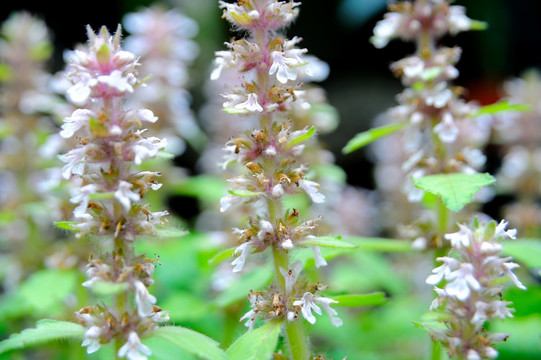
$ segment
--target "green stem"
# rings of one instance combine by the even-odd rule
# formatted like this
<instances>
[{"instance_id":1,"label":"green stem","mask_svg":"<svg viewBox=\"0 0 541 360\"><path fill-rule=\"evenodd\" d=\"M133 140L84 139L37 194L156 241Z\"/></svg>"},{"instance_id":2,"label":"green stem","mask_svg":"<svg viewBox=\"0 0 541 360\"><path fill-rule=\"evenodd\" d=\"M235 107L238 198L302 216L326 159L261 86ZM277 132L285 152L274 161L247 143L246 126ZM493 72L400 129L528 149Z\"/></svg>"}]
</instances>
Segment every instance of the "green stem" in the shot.
<instances>
[{"instance_id":1,"label":"green stem","mask_svg":"<svg viewBox=\"0 0 541 360\"><path fill-rule=\"evenodd\" d=\"M432 347L431 360L441 360L442 358L442 347L440 342L435 340L433 341L432 342Z\"/></svg>"},{"instance_id":2,"label":"green stem","mask_svg":"<svg viewBox=\"0 0 541 360\"><path fill-rule=\"evenodd\" d=\"M292 357L293 360L308 360L310 357L310 353L304 332L303 325L302 321L294 321L290 322L286 320L285 323L285 327L287 339L289 344Z\"/></svg>"}]
</instances>

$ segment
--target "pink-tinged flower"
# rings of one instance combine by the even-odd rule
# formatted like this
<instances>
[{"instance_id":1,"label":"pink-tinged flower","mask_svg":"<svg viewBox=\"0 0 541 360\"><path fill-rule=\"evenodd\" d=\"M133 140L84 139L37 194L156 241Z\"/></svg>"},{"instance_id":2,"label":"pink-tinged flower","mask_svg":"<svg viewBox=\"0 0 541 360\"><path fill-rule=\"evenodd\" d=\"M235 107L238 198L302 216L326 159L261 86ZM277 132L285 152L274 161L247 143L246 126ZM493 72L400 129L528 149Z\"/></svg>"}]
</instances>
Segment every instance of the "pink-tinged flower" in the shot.
<instances>
[{"instance_id":1,"label":"pink-tinged flower","mask_svg":"<svg viewBox=\"0 0 541 360\"><path fill-rule=\"evenodd\" d=\"M101 348L100 338L102 331L100 327L96 326L91 326L85 333L83 342L82 342L81 346L83 347L87 347L86 351L89 354L93 353L99 350L100 346Z\"/></svg>"},{"instance_id":2,"label":"pink-tinged flower","mask_svg":"<svg viewBox=\"0 0 541 360\"><path fill-rule=\"evenodd\" d=\"M246 101L237 104L232 107L236 109L237 110L241 110L239 111L245 110L249 112L261 112L263 111L263 107L259 104L257 94L253 93L250 93L246 95Z\"/></svg>"},{"instance_id":3,"label":"pink-tinged flower","mask_svg":"<svg viewBox=\"0 0 541 360\"><path fill-rule=\"evenodd\" d=\"M477 292L481 289L481 285L475 277L474 274L474 268L472 264L467 263L463 263L458 270L453 271L446 275L446 279L449 281L444 288L447 295L456 297L458 300L465 301L471 294L472 290Z\"/></svg>"},{"instance_id":4,"label":"pink-tinged flower","mask_svg":"<svg viewBox=\"0 0 541 360\"><path fill-rule=\"evenodd\" d=\"M290 294L292 289L298 278L303 268L303 265L301 261L296 261L291 267L289 270L285 270L284 268L280 267L279 270L285 280L285 286L286 294Z\"/></svg>"},{"instance_id":5,"label":"pink-tinged flower","mask_svg":"<svg viewBox=\"0 0 541 360\"><path fill-rule=\"evenodd\" d=\"M274 75L275 73L278 81L284 84L289 80L293 81L297 79L297 72L291 67L302 63L294 59L285 57L285 53L280 51L272 51L271 57L273 62L269 70L269 75Z\"/></svg>"},{"instance_id":6,"label":"pink-tinged flower","mask_svg":"<svg viewBox=\"0 0 541 360\"><path fill-rule=\"evenodd\" d=\"M453 248L460 249L470 247L472 244L473 239L472 238L473 234L471 230L466 226L462 224L458 224L460 231L455 233L445 234L445 239L450 241Z\"/></svg>"},{"instance_id":7,"label":"pink-tinged flower","mask_svg":"<svg viewBox=\"0 0 541 360\"><path fill-rule=\"evenodd\" d=\"M298 183L301 188L308 194L314 203L323 203L325 200L325 195L319 193L319 189L320 187L318 183L311 181L303 179L301 179Z\"/></svg>"},{"instance_id":8,"label":"pink-tinged flower","mask_svg":"<svg viewBox=\"0 0 541 360\"><path fill-rule=\"evenodd\" d=\"M62 175L64 179L69 179L73 174L78 175L82 175L84 171L85 167L86 151L90 148L95 148L98 150L96 146L89 145L91 146L81 147L71 150L67 153L62 156L61 159L66 165L63 166L62 171Z\"/></svg>"},{"instance_id":9,"label":"pink-tinged flower","mask_svg":"<svg viewBox=\"0 0 541 360\"><path fill-rule=\"evenodd\" d=\"M128 340L118 351L118 356L121 358L126 358L129 360L146 360L152 353L149 347L141 343L140 339L136 332L132 331L128 336Z\"/></svg>"},{"instance_id":10,"label":"pink-tinged flower","mask_svg":"<svg viewBox=\"0 0 541 360\"><path fill-rule=\"evenodd\" d=\"M149 158L153 158L157 155L160 150L164 149L167 145L167 139L161 139L156 137L152 137L146 138L142 137L133 144L132 149L134 154L134 158L133 160L136 165L140 165L144 160ZM135 134L140 135L143 131L139 131Z\"/></svg>"},{"instance_id":11,"label":"pink-tinged flower","mask_svg":"<svg viewBox=\"0 0 541 360\"><path fill-rule=\"evenodd\" d=\"M122 95L134 92L133 91L133 88L130 82L129 78L123 76L122 72L118 70L113 70L110 74L106 75L102 75L97 78L99 86L103 86L103 85L107 86L113 90L117 95Z\"/></svg>"},{"instance_id":12,"label":"pink-tinged flower","mask_svg":"<svg viewBox=\"0 0 541 360\"><path fill-rule=\"evenodd\" d=\"M449 257L439 257L436 261L443 261L444 264L432 270L433 274L427 277L426 283L430 285L436 285L439 283L455 269L459 266L459 261L453 258Z\"/></svg>"},{"instance_id":13,"label":"pink-tinged flower","mask_svg":"<svg viewBox=\"0 0 541 360\"><path fill-rule=\"evenodd\" d=\"M84 133L82 137L86 137L88 132L88 128L91 118L97 118L98 115L93 111L88 109L76 109L70 117L64 118L64 124L61 126L62 130L59 134L64 138L70 138L77 132L82 129L84 130L83 133Z\"/></svg>"}]
</instances>

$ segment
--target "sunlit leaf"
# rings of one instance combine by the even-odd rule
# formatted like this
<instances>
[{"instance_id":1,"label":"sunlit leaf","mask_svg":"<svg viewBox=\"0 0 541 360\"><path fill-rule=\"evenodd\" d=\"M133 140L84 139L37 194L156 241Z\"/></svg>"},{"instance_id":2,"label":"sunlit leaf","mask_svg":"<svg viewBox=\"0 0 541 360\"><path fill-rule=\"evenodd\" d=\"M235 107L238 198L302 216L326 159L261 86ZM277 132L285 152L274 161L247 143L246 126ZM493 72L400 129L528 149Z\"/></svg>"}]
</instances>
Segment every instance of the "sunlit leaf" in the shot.
<instances>
[{"instance_id":1,"label":"sunlit leaf","mask_svg":"<svg viewBox=\"0 0 541 360\"><path fill-rule=\"evenodd\" d=\"M20 349L31 346L48 342L71 338L80 339L84 336L85 328L81 325L69 322L52 320L41 320L36 323L36 328L26 329L19 333L11 335L9 338L0 342L0 354L11 350Z\"/></svg>"},{"instance_id":2,"label":"sunlit leaf","mask_svg":"<svg viewBox=\"0 0 541 360\"><path fill-rule=\"evenodd\" d=\"M359 133L349 141L346 145L342 150L342 153L348 154L377 140L384 137L396 132L410 124L407 122L402 122L400 123L390 124L368 130L364 132Z\"/></svg>"},{"instance_id":3,"label":"sunlit leaf","mask_svg":"<svg viewBox=\"0 0 541 360\"><path fill-rule=\"evenodd\" d=\"M287 142L286 147L289 148L293 147L296 145L306 141L312 137L315 133L316 129L313 125L307 132L290 140Z\"/></svg>"},{"instance_id":4,"label":"sunlit leaf","mask_svg":"<svg viewBox=\"0 0 541 360\"><path fill-rule=\"evenodd\" d=\"M238 190L231 190L228 192L232 195L240 197L249 197L258 196L264 194L261 192L255 192L244 190L236 189Z\"/></svg>"},{"instance_id":5,"label":"sunlit leaf","mask_svg":"<svg viewBox=\"0 0 541 360\"><path fill-rule=\"evenodd\" d=\"M343 239L354 244L358 250L366 251L387 252L408 252L414 250L412 247L410 242L402 240L385 238L365 237L346 237Z\"/></svg>"},{"instance_id":6,"label":"sunlit leaf","mask_svg":"<svg viewBox=\"0 0 541 360\"><path fill-rule=\"evenodd\" d=\"M223 197L227 190L227 184L224 179L208 175L197 175L189 178L172 186L169 187L171 192L177 195L181 195L193 197L203 200L206 200L212 202L218 202L222 196Z\"/></svg>"},{"instance_id":7,"label":"sunlit leaf","mask_svg":"<svg viewBox=\"0 0 541 360\"><path fill-rule=\"evenodd\" d=\"M490 115L498 113L510 111L517 112L526 112L531 110L531 106L526 104L510 104L508 100L503 101L481 107L473 116L477 116L486 114L490 114Z\"/></svg>"},{"instance_id":8,"label":"sunlit leaf","mask_svg":"<svg viewBox=\"0 0 541 360\"><path fill-rule=\"evenodd\" d=\"M541 239L518 239L520 240L506 242L503 246L503 253L508 256L512 256L514 260L532 269L541 268Z\"/></svg>"},{"instance_id":9,"label":"sunlit leaf","mask_svg":"<svg viewBox=\"0 0 541 360\"><path fill-rule=\"evenodd\" d=\"M270 281L273 275L266 267L261 267L245 274L239 279L235 281L215 299L215 304L220 307L225 307L241 299L246 299L250 291L264 288Z\"/></svg>"},{"instance_id":10,"label":"sunlit leaf","mask_svg":"<svg viewBox=\"0 0 541 360\"><path fill-rule=\"evenodd\" d=\"M198 332L186 328L175 326L165 326L156 328L152 333L151 338L159 338L164 340L173 345L179 349L195 355L200 358L210 360L226 360L227 358L225 353L219 346L218 342ZM148 344L148 341L142 341L144 342Z\"/></svg>"},{"instance_id":11,"label":"sunlit leaf","mask_svg":"<svg viewBox=\"0 0 541 360\"><path fill-rule=\"evenodd\" d=\"M58 221L60 222L55 222L55 226L61 229L73 231L71 230L78 230L75 228L73 228L73 225L79 224L77 222L71 221Z\"/></svg>"},{"instance_id":12,"label":"sunlit leaf","mask_svg":"<svg viewBox=\"0 0 541 360\"><path fill-rule=\"evenodd\" d=\"M234 253L236 248L229 248L219 252L215 255L209 260L209 264L214 264L218 263L227 259L231 259Z\"/></svg>"},{"instance_id":13,"label":"sunlit leaf","mask_svg":"<svg viewBox=\"0 0 541 360\"><path fill-rule=\"evenodd\" d=\"M162 238L181 238L189 234L189 232L178 228L169 226L168 227L162 226L158 226L160 227L156 227L156 231L157 237Z\"/></svg>"},{"instance_id":14,"label":"sunlit leaf","mask_svg":"<svg viewBox=\"0 0 541 360\"><path fill-rule=\"evenodd\" d=\"M332 296L332 299L339 302L335 306L353 307L372 306L381 305L386 303L385 293L381 292L374 292L376 293L362 294L348 294L344 295Z\"/></svg>"},{"instance_id":15,"label":"sunlit leaf","mask_svg":"<svg viewBox=\"0 0 541 360\"><path fill-rule=\"evenodd\" d=\"M323 236L321 237L317 237L303 240L299 243L305 246L318 246L336 248L354 248L357 246L354 244L352 244L346 241L342 240L340 236L333 237L331 236Z\"/></svg>"},{"instance_id":16,"label":"sunlit leaf","mask_svg":"<svg viewBox=\"0 0 541 360\"><path fill-rule=\"evenodd\" d=\"M276 347L280 331L280 327L281 323L277 321L269 321L264 325L252 331L246 333L235 341L225 352L230 360L267 360L271 359Z\"/></svg>"},{"instance_id":17,"label":"sunlit leaf","mask_svg":"<svg viewBox=\"0 0 541 360\"><path fill-rule=\"evenodd\" d=\"M461 210L464 206L472 201L475 194L482 188L495 182L495 178L487 173L465 174L467 173L453 173L451 174L441 174L431 175L419 178L412 178L414 185L423 190L441 197L445 206L452 211L457 212Z\"/></svg>"}]
</instances>

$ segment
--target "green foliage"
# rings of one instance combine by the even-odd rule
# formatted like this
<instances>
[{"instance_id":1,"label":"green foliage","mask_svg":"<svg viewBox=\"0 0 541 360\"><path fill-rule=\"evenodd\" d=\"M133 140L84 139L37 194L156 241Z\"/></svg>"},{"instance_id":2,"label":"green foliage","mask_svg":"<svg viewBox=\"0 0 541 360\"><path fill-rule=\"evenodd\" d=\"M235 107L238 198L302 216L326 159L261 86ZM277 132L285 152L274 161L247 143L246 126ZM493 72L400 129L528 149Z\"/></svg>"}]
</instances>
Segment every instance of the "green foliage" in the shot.
<instances>
[{"instance_id":1,"label":"green foliage","mask_svg":"<svg viewBox=\"0 0 541 360\"><path fill-rule=\"evenodd\" d=\"M162 326L153 331L151 337L144 340L143 342L150 347L154 355L152 358L161 360L170 359L180 359L178 350L192 354L201 359L212 360L227 360L225 352L219 346L218 342L200 333L186 328L175 326ZM160 351L160 346L162 348L164 341L169 349L167 352ZM159 354L168 354L170 357L156 356L156 352Z\"/></svg>"},{"instance_id":2,"label":"green foliage","mask_svg":"<svg viewBox=\"0 0 541 360\"><path fill-rule=\"evenodd\" d=\"M77 270L46 269L35 272L24 282L20 285L14 293L10 293L1 299L0 304L0 319L10 318L14 318L31 314L35 317L56 316L64 314L66 307L64 303L66 298L74 293L76 288L80 286L78 274Z\"/></svg>"},{"instance_id":3,"label":"green foliage","mask_svg":"<svg viewBox=\"0 0 541 360\"><path fill-rule=\"evenodd\" d=\"M323 237L318 237L305 239L300 242L300 245L305 246L317 246L335 248L347 248L351 249L357 247L355 245L343 240L340 236L333 237L331 236L321 236Z\"/></svg>"},{"instance_id":4,"label":"green foliage","mask_svg":"<svg viewBox=\"0 0 541 360\"><path fill-rule=\"evenodd\" d=\"M307 132L288 141L286 145L287 148L291 148L301 143L306 141L312 137L315 134L316 130L315 126L312 126Z\"/></svg>"},{"instance_id":5,"label":"green foliage","mask_svg":"<svg viewBox=\"0 0 541 360\"><path fill-rule=\"evenodd\" d=\"M10 351L49 342L71 338L80 339L84 336L85 330L81 325L65 321L47 320L39 320L34 328L24 330L20 333L11 335L9 338L0 342L0 354Z\"/></svg>"},{"instance_id":6,"label":"green foliage","mask_svg":"<svg viewBox=\"0 0 541 360\"><path fill-rule=\"evenodd\" d=\"M487 173L466 174L464 173L452 173L450 174L439 174L426 176L412 180L415 186L427 192L437 195L442 199L445 206L450 210L456 212L460 211L463 207L472 201L475 194L482 188L495 182L495 178Z\"/></svg>"},{"instance_id":7,"label":"green foliage","mask_svg":"<svg viewBox=\"0 0 541 360\"><path fill-rule=\"evenodd\" d=\"M277 345L278 338L280 333L280 327L281 323L276 321L271 321L252 331L246 333L235 341L225 352L230 360L267 360L271 359Z\"/></svg>"},{"instance_id":8,"label":"green foliage","mask_svg":"<svg viewBox=\"0 0 541 360\"><path fill-rule=\"evenodd\" d=\"M382 305L388 302L385 297L385 293L381 292L373 292L375 293L363 294L348 294L344 295L332 296L333 300L339 301L335 306L350 307L358 307L369 306Z\"/></svg>"},{"instance_id":9,"label":"green foliage","mask_svg":"<svg viewBox=\"0 0 541 360\"><path fill-rule=\"evenodd\" d=\"M541 241L538 239L518 239L520 240L506 242L503 246L503 253L508 256L512 256L514 260L530 268L530 269L541 268Z\"/></svg>"},{"instance_id":10,"label":"green foliage","mask_svg":"<svg viewBox=\"0 0 541 360\"><path fill-rule=\"evenodd\" d=\"M342 150L342 153L348 154L377 140L384 137L394 133L406 127L410 123L406 122L397 123L386 125L368 130L364 132L359 133L349 141L346 145Z\"/></svg>"},{"instance_id":11,"label":"green foliage","mask_svg":"<svg viewBox=\"0 0 541 360\"><path fill-rule=\"evenodd\" d=\"M250 291L250 290L263 289L271 280L273 276L271 271L265 267L259 267L250 272L245 273L242 277L238 279L225 290L216 297L213 303L219 307L225 307L241 299L245 299Z\"/></svg>"},{"instance_id":12,"label":"green foliage","mask_svg":"<svg viewBox=\"0 0 541 360\"><path fill-rule=\"evenodd\" d=\"M531 110L531 106L526 104L509 104L508 100L503 101L481 107L474 116L489 114L491 115L503 112L507 112L511 111L516 112L527 112Z\"/></svg>"},{"instance_id":13,"label":"green foliage","mask_svg":"<svg viewBox=\"0 0 541 360\"><path fill-rule=\"evenodd\" d=\"M373 237L359 237L347 236L344 240L354 244L358 250L366 251L385 252L407 252L414 251L409 241L406 241L394 239Z\"/></svg>"},{"instance_id":14,"label":"green foliage","mask_svg":"<svg viewBox=\"0 0 541 360\"><path fill-rule=\"evenodd\" d=\"M158 226L160 227L156 227L156 236L159 238L171 238L176 239L184 237L190 232L183 230L171 226L165 227L167 226Z\"/></svg>"},{"instance_id":15,"label":"green foliage","mask_svg":"<svg viewBox=\"0 0 541 360\"><path fill-rule=\"evenodd\" d=\"M173 194L193 197L215 203L219 201L227 191L227 183L221 178L209 175L196 175L174 184L170 185L170 192Z\"/></svg>"}]
</instances>

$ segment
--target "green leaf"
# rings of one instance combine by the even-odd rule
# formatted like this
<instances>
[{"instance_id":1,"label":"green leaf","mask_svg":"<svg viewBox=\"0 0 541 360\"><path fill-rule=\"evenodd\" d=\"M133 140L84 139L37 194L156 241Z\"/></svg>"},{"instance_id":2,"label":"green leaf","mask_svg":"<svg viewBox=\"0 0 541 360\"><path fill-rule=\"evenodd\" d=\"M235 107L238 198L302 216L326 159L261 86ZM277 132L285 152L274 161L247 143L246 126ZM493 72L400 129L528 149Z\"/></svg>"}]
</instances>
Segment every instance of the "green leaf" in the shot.
<instances>
[{"instance_id":1,"label":"green leaf","mask_svg":"<svg viewBox=\"0 0 541 360\"><path fill-rule=\"evenodd\" d=\"M521 112L526 112L531 110L531 106L526 104L509 104L508 99L503 101L481 107L473 116L475 117L478 116L488 114L492 115L497 113L510 111Z\"/></svg>"},{"instance_id":2,"label":"green leaf","mask_svg":"<svg viewBox=\"0 0 541 360\"><path fill-rule=\"evenodd\" d=\"M0 211L0 227L5 226L10 224L14 221L16 217L14 212L10 210L2 210L4 211Z\"/></svg>"},{"instance_id":3,"label":"green leaf","mask_svg":"<svg viewBox=\"0 0 541 360\"><path fill-rule=\"evenodd\" d=\"M0 82L5 82L11 79L12 77L12 71L8 64L2 63L0 63Z\"/></svg>"},{"instance_id":4,"label":"green leaf","mask_svg":"<svg viewBox=\"0 0 541 360\"><path fill-rule=\"evenodd\" d=\"M111 199L115 197L115 193L113 192L107 192L103 193L95 193L89 194L89 199L92 200L100 200Z\"/></svg>"},{"instance_id":5,"label":"green leaf","mask_svg":"<svg viewBox=\"0 0 541 360\"><path fill-rule=\"evenodd\" d=\"M336 296L332 296L332 299L339 302L335 306L353 307L370 306L381 305L387 303L387 299L385 297L385 293L381 292L374 292L376 293L362 294L349 294Z\"/></svg>"},{"instance_id":6,"label":"green leaf","mask_svg":"<svg viewBox=\"0 0 541 360\"><path fill-rule=\"evenodd\" d=\"M79 224L77 222L73 221L58 221L60 222L55 222L55 226L61 229L73 231L78 229L74 228L73 229L73 225Z\"/></svg>"},{"instance_id":7,"label":"green leaf","mask_svg":"<svg viewBox=\"0 0 541 360\"><path fill-rule=\"evenodd\" d=\"M156 227L156 231L157 237L162 238L181 238L189 234L189 232L178 228L169 226L168 227L162 226L158 226L160 227Z\"/></svg>"},{"instance_id":8,"label":"green leaf","mask_svg":"<svg viewBox=\"0 0 541 360\"><path fill-rule=\"evenodd\" d=\"M471 21L470 30L486 30L488 27L488 23L486 22L475 20L473 20Z\"/></svg>"},{"instance_id":9,"label":"green leaf","mask_svg":"<svg viewBox=\"0 0 541 360\"><path fill-rule=\"evenodd\" d=\"M531 269L541 268L541 239L517 239L519 240L506 242L503 246L503 253L508 256L512 256L514 260L526 266Z\"/></svg>"},{"instance_id":10,"label":"green leaf","mask_svg":"<svg viewBox=\"0 0 541 360\"><path fill-rule=\"evenodd\" d=\"M358 134L350 140L342 150L342 153L348 154L377 140L384 137L396 132L410 124L407 122L403 122L399 123L391 124L375 128L369 130Z\"/></svg>"},{"instance_id":11,"label":"green leaf","mask_svg":"<svg viewBox=\"0 0 541 360\"><path fill-rule=\"evenodd\" d=\"M252 331L246 333L235 341L225 352L230 360L270 360L276 348L280 331L280 327L281 323L277 321L269 321L264 325Z\"/></svg>"},{"instance_id":12,"label":"green leaf","mask_svg":"<svg viewBox=\"0 0 541 360\"><path fill-rule=\"evenodd\" d=\"M309 246L318 246L336 248L354 248L358 246L342 240L340 236L333 237L331 236L324 236L322 237L317 237L309 239L303 240L299 243L302 245Z\"/></svg>"},{"instance_id":13,"label":"green leaf","mask_svg":"<svg viewBox=\"0 0 541 360\"><path fill-rule=\"evenodd\" d=\"M258 196L264 194L261 192L255 192L244 190L231 190L228 192L232 195L240 197L249 197Z\"/></svg>"},{"instance_id":14,"label":"green leaf","mask_svg":"<svg viewBox=\"0 0 541 360\"><path fill-rule=\"evenodd\" d=\"M236 248L229 248L219 252L215 255L209 260L209 264L215 264L225 260L228 259L232 258Z\"/></svg>"},{"instance_id":15,"label":"green leaf","mask_svg":"<svg viewBox=\"0 0 541 360\"><path fill-rule=\"evenodd\" d=\"M246 299L250 291L251 290L260 289L266 286L270 281L273 275L271 271L263 266L245 274L239 279L234 282L215 299L215 304L220 307L225 307L241 299Z\"/></svg>"},{"instance_id":16,"label":"green leaf","mask_svg":"<svg viewBox=\"0 0 541 360\"><path fill-rule=\"evenodd\" d=\"M226 360L227 358L225 353L219 346L218 342L202 334L187 328L172 326L164 326L158 328L152 332L151 338L159 338L164 340L182 350L207 360Z\"/></svg>"},{"instance_id":17,"label":"green leaf","mask_svg":"<svg viewBox=\"0 0 541 360\"><path fill-rule=\"evenodd\" d=\"M107 281L103 281L99 280L92 283L91 288L93 293L99 296L109 296L117 294L126 291L129 285L129 284L124 282L122 283L114 283Z\"/></svg>"},{"instance_id":18,"label":"green leaf","mask_svg":"<svg viewBox=\"0 0 541 360\"><path fill-rule=\"evenodd\" d=\"M400 240L396 239L382 238L366 237L346 237L345 240L355 244L358 250L366 251L387 252L405 252L414 251L409 241Z\"/></svg>"},{"instance_id":19,"label":"green leaf","mask_svg":"<svg viewBox=\"0 0 541 360\"><path fill-rule=\"evenodd\" d=\"M315 133L316 129L313 125L307 132L288 141L286 145L287 148L291 148L295 146L300 143L304 142L311 138Z\"/></svg>"},{"instance_id":20,"label":"green leaf","mask_svg":"<svg viewBox=\"0 0 541 360\"><path fill-rule=\"evenodd\" d=\"M495 182L495 178L487 173L466 174L464 173L454 173L450 174L444 174L430 175L412 180L415 186L423 190L441 197L445 206L450 210L456 212L460 211L465 205L471 202L475 194L482 188Z\"/></svg>"},{"instance_id":21,"label":"green leaf","mask_svg":"<svg viewBox=\"0 0 541 360\"><path fill-rule=\"evenodd\" d=\"M189 178L170 187L172 193L179 195L194 197L202 200L206 200L210 202L218 202L223 197L227 190L227 184L224 179L208 175L197 175Z\"/></svg>"},{"instance_id":22,"label":"green leaf","mask_svg":"<svg viewBox=\"0 0 541 360\"><path fill-rule=\"evenodd\" d=\"M84 336L85 328L78 324L63 321L47 320L41 320L36 323L36 328L26 329L20 333L11 335L9 338L0 342L0 354L4 353L11 350L20 349L31 346L52 341L70 338L80 339Z\"/></svg>"}]
</instances>

